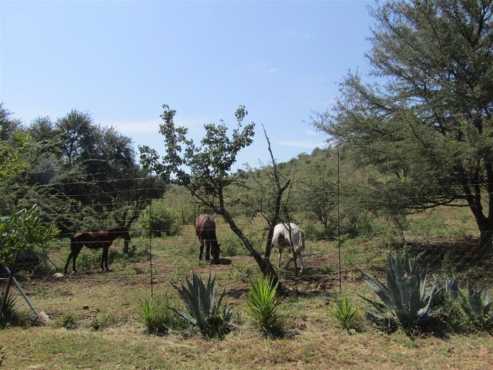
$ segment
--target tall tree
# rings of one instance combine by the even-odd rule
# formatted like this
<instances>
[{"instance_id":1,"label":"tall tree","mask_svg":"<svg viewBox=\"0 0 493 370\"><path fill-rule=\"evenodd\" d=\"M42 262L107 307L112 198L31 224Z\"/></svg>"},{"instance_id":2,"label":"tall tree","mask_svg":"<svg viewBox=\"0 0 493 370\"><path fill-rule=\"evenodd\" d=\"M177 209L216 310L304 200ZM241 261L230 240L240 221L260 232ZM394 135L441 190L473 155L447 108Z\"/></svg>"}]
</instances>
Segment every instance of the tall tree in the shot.
<instances>
[{"instance_id":1,"label":"tall tree","mask_svg":"<svg viewBox=\"0 0 493 370\"><path fill-rule=\"evenodd\" d=\"M145 167L153 170L167 179L187 188L195 199L196 199L204 206L221 216L241 241L245 248L255 260L263 274L277 280L277 273L270 262L268 254L264 255L256 249L254 245L237 224L231 212L231 206L225 194L231 186L242 181L242 177L233 173L233 167L241 150L249 146L253 142L255 123L242 124L247 114L246 108L241 105L235 113L237 126L229 136L225 123L205 125L205 134L198 146L187 135L187 129L183 127L177 127L174 122L175 111L164 105L161 117L163 121L159 129L164 138L166 149L165 154L162 159L155 150L148 147L141 147L141 160ZM280 185L280 190L285 191L285 185ZM279 214L279 209L275 213ZM277 202L279 206L281 202Z\"/></svg>"},{"instance_id":2,"label":"tall tree","mask_svg":"<svg viewBox=\"0 0 493 370\"><path fill-rule=\"evenodd\" d=\"M382 208L391 205L410 212L443 205L468 206L477 222L483 247L490 250L493 233L493 0L408 0L404 1L387 1L375 9L376 24L372 34L372 48L368 58L373 68L373 84L365 83L356 75L349 75L342 85L342 97L334 113L322 115L318 125L339 140L353 147L361 165L372 164L384 175L372 180L376 194L391 194L392 202L385 202L379 197Z\"/></svg>"}]
</instances>

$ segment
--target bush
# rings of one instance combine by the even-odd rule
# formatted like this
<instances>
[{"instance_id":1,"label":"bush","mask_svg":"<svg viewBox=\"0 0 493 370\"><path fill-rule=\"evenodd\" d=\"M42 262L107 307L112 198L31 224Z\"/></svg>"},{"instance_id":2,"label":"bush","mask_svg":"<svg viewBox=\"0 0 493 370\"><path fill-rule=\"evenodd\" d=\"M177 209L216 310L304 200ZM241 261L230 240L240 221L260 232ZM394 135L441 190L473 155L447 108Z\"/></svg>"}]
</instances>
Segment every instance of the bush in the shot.
<instances>
[{"instance_id":1,"label":"bush","mask_svg":"<svg viewBox=\"0 0 493 370\"><path fill-rule=\"evenodd\" d=\"M156 297L144 299L141 303L141 317L148 333L155 335L166 335L170 329L181 329L186 327L185 323L176 314L173 308L169 303L169 300L167 296L154 296Z\"/></svg>"},{"instance_id":2,"label":"bush","mask_svg":"<svg viewBox=\"0 0 493 370\"><path fill-rule=\"evenodd\" d=\"M380 301L375 301L362 297L373 307L372 311L367 312L368 318L378 324L383 325L390 329L396 323L400 324L405 331L409 333L419 328L423 328L428 324L431 317L433 300L437 297L438 289L436 285L428 286L425 272L422 269L417 262L418 257L412 257L407 253L400 253L400 254L389 256L387 264L386 279L386 285L382 283L375 278L364 273L363 276L368 285L378 297Z\"/></svg>"},{"instance_id":3,"label":"bush","mask_svg":"<svg viewBox=\"0 0 493 370\"><path fill-rule=\"evenodd\" d=\"M251 287L247 299L248 308L251 316L263 333L265 335L273 337L280 337L284 334L280 317L278 313L278 308L280 303L277 297L277 284L274 284L272 280L264 277L261 277L251 283Z\"/></svg>"},{"instance_id":4,"label":"bush","mask_svg":"<svg viewBox=\"0 0 493 370\"><path fill-rule=\"evenodd\" d=\"M192 273L192 280L186 279L185 283L180 287L175 286L187 310L180 312L176 311L187 323L199 329L202 335L206 338L222 338L232 330L232 310L228 305L223 304L224 292L220 295L218 295L214 277L213 279L210 274L206 284L199 275Z\"/></svg>"},{"instance_id":5,"label":"bush","mask_svg":"<svg viewBox=\"0 0 493 370\"><path fill-rule=\"evenodd\" d=\"M65 329L70 330L76 329L78 326L75 316L69 313L70 314L65 314L62 318L62 325Z\"/></svg>"},{"instance_id":6,"label":"bush","mask_svg":"<svg viewBox=\"0 0 493 370\"><path fill-rule=\"evenodd\" d=\"M229 257L241 255L245 255L246 251L240 239L234 234L228 233L221 241L221 251L224 256Z\"/></svg>"},{"instance_id":7,"label":"bush","mask_svg":"<svg viewBox=\"0 0 493 370\"><path fill-rule=\"evenodd\" d=\"M139 229L147 235L151 232L153 236L159 237L165 235L175 235L179 233L180 229L180 224L178 221L178 216L171 209L167 208L164 200L152 201L152 204L145 209L142 213L137 224Z\"/></svg>"},{"instance_id":8,"label":"bush","mask_svg":"<svg viewBox=\"0 0 493 370\"><path fill-rule=\"evenodd\" d=\"M357 309L346 296L337 300L335 309L333 310L333 314L343 328L349 331L350 329L356 330L358 325L357 324Z\"/></svg>"}]
</instances>

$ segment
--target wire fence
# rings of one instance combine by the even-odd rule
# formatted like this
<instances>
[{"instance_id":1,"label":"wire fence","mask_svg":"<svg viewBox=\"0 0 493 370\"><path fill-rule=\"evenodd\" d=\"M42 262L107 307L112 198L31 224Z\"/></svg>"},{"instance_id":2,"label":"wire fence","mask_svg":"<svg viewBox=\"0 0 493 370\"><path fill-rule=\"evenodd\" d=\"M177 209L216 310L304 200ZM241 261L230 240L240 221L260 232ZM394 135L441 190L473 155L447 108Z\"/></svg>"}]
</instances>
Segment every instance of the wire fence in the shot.
<instances>
[{"instance_id":1,"label":"wire fence","mask_svg":"<svg viewBox=\"0 0 493 370\"><path fill-rule=\"evenodd\" d=\"M131 208L136 206L136 200L130 199L138 193L140 201L145 201L149 218L153 216L152 202L157 197L145 193L157 190L156 185L138 185L150 181L149 176L131 179L125 178L106 180L87 180L51 183L36 186L36 190L48 190L43 199L38 199L42 216L51 220L70 218L82 221L84 215L73 210L65 209L49 204L53 199L67 201L67 208L73 202L84 203L81 201L93 197L112 196L110 201L96 201L85 206L98 207L98 220L108 220L115 211L126 207ZM332 205L336 210L336 232L335 239L329 241L332 243L331 252L320 250L316 251L310 250L313 243L308 243L306 254L309 263L314 262L318 263L318 270L312 269L309 274L293 275L290 271L280 270L282 274L293 280L314 278L318 276L324 276L337 282L339 291L343 290L343 282L350 274L357 274L370 266L363 264L355 266L353 262L345 266L349 256L345 255L346 241L342 233L342 223L345 217L344 211L346 207L356 207L369 211L375 207L388 205L389 200L361 198L355 197L355 193L365 194L376 190L363 182L357 189L346 189L341 170L341 155L337 151L337 172L332 194ZM165 279L178 272L179 266L174 266L172 273L160 271L162 265L154 252L163 246L155 246L159 239L156 235L166 233L166 229L132 225L131 230L132 235L139 235L139 249L145 252L147 267L142 272L130 273L118 272L95 276L91 274L70 275L65 278L69 281L87 280L92 281L114 281L147 283L151 296L154 295L154 285L161 279ZM133 186L124 189L63 194L57 188L71 185L95 186L118 183L127 183ZM183 243L188 248L195 248L198 259L199 242L194 234L190 232L177 238L174 243ZM256 238L257 245L263 248L266 234L264 226L255 225L247 234ZM426 202L426 196L418 194L399 194L399 202ZM59 234L54 246L64 246L69 250L70 243L67 239L72 238L75 233L66 231ZM467 195L460 192L465 184L448 184L449 188L458 190L453 199L461 201L465 204ZM453 243L457 238L440 237L435 241L426 236L426 242ZM296 184L302 189L310 189L312 184L302 179L297 179ZM121 230L110 228L104 232L111 237L121 236ZM83 241L86 247L101 247L101 241L89 241ZM483 181L475 184L467 183L468 186L488 187ZM195 206L193 218L197 216L200 210ZM221 229L218 236L229 238ZM493 193L485 190L482 194L489 195ZM88 230L95 235L99 230ZM249 227L248 222L244 222L242 226ZM336 269L331 269L330 264L335 264ZM320 243L329 242L323 239Z\"/></svg>"}]
</instances>

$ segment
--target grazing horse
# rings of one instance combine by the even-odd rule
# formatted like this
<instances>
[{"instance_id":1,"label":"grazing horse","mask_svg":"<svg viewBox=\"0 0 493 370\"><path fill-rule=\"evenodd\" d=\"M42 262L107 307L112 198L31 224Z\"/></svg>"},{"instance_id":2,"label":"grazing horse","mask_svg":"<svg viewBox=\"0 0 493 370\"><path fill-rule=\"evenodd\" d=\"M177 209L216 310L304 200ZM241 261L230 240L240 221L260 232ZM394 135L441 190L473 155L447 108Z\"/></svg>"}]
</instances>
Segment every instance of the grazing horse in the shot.
<instances>
[{"instance_id":1,"label":"grazing horse","mask_svg":"<svg viewBox=\"0 0 493 370\"><path fill-rule=\"evenodd\" d=\"M102 271L110 271L108 265L108 251L114 240L118 238L122 238L126 241L130 241L128 229L124 228L113 228L115 229L105 230L81 232L77 233L72 237L70 246L71 250L66 263L64 270L66 274L71 258L73 262L73 271L76 272L76 260L82 248L85 246L90 249L103 249L102 253L101 266Z\"/></svg>"},{"instance_id":2,"label":"grazing horse","mask_svg":"<svg viewBox=\"0 0 493 370\"><path fill-rule=\"evenodd\" d=\"M220 254L220 245L217 240L216 233L216 226L215 221L212 215L204 214L200 214L196 219L195 225L196 233L200 243L200 251L199 260L202 260L204 247L205 246L206 251L205 256L205 260L210 260L210 256L212 253L213 261L214 263L218 263Z\"/></svg>"},{"instance_id":3,"label":"grazing horse","mask_svg":"<svg viewBox=\"0 0 493 370\"><path fill-rule=\"evenodd\" d=\"M279 248L279 267L281 266L282 252L284 248L288 247L291 249L293 256L288 262L287 266L293 259L296 269L298 269L297 260L299 259L301 265L299 272L301 273L304 269L302 253L305 247L303 231L294 223L282 223L275 225L272 240L272 246Z\"/></svg>"}]
</instances>

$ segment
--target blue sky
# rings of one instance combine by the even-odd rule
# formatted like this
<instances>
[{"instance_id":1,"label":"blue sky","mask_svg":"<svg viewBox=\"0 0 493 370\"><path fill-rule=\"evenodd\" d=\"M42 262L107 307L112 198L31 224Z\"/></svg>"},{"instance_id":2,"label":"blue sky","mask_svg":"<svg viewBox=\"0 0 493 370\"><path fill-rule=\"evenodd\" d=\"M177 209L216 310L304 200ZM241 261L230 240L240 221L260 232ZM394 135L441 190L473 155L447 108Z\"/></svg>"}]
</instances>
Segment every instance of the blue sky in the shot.
<instances>
[{"instance_id":1,"label":"blue sky","mask_svg":"<svg viewBox=\"0 0 493 370\"><path fill-rule=\"evenodd\" d=\"M157 132L161 107L164 102L177 110L177 122L187 126L195 139L200 136L202 124L222 119L233 124L233 114L239 103L247 106L250 120L264 124L270 134L276 156L280 160L286 160L323 144L326 138L310 126L310 118L314 112L326 110L338 95L338 85L349 70L367 74L368 64L363 54L369 50L368 38L372 21L368 11L369 0L254 1L248 0L157 1L65 0L40 1L2 0L0 6L0 102L18 118L27 123L40 116L49 116L54 119L75 108L89 113L97 123L113 126L133 139L135 145L147 144L161 151L164 146ZM258 130L256 141L239 159L252 165L267 162L266 142Z\"/></svg>"}]
</instances>

